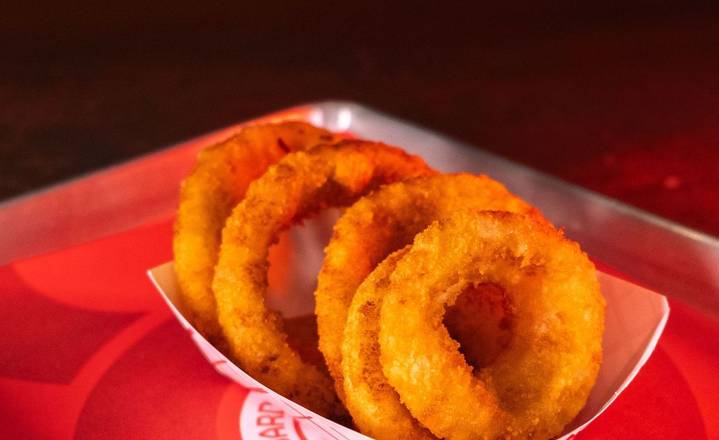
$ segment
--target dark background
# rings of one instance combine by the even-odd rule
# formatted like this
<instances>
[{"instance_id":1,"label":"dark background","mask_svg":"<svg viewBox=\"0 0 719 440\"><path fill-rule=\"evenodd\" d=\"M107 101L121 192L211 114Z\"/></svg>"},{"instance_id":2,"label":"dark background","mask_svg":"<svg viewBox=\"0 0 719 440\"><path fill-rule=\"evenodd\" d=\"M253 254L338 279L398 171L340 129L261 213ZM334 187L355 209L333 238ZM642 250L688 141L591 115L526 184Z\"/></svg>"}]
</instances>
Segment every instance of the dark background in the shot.
<instances>
[{"instance_id":1,"label":"dark background","mask_svg":"<svg viewBox=\"0 0 719 440\"><path fill-rule=\"evenodd\" d=\"M441 1L431 7L408 1L373 4L361 2L253 3L236 2L230 6L184 1L163 4L134 1L98 6L91 2L38 5L27 2L3 6L0 28L0 200L236 122L294 104L330 98L353 99L444 132L571 181L719 236L719 3L641 2L618 6L563 1L526 5L502 2L461 6Z\"/></svg>"}]
</instances>

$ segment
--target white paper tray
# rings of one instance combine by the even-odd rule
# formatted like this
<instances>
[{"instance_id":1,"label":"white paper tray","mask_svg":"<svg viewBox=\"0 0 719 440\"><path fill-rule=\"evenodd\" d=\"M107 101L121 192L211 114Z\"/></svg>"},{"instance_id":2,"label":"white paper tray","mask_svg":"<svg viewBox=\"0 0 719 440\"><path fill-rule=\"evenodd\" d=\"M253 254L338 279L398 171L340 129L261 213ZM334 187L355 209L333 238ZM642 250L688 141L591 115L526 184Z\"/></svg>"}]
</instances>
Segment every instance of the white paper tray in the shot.
<instances>
[{"instance_id":1,"label":"white paper tray","mask_svg":"<svg viewBox=\"0 0 719 440\"><path fill-rule=\"evenodd\" d=\"M596 383L589 397L586 405L558 440L568 440L581 431L606 410L631 382L649 358L659 340L669 316L669 307L665 297L610 275L599 272L602 293L607 302L606 325L603 342L603 360ZM297 439L315 440L326 439L340 439L361 440L367 437L322 417L274 392L250 376L212 346L184 317L178 305L178 288L172 263L167 263L149 271L149 276L179 322L187 331L198 348L219 373L238 383L249 390L249 395L239 415L238 425L243 438L262 438L258 434L264 428L256 423L263 407L272 409L276 418L275 425L281 425L285 435L296 434ZM316 268L322 259L321 250L324 244L306 237L320 236L313 232L294 230L295 253L301 255L304 269L299 278L314 279L315 273L306 267ZM279 294L289 303L276 305L284 312L297 307L297 296L304 298L308 310L312 310L312 289L299 289L288 294ZM320 228L328 226L316 222L308 224L308 228Z\"/></svg>"}]
</instances>

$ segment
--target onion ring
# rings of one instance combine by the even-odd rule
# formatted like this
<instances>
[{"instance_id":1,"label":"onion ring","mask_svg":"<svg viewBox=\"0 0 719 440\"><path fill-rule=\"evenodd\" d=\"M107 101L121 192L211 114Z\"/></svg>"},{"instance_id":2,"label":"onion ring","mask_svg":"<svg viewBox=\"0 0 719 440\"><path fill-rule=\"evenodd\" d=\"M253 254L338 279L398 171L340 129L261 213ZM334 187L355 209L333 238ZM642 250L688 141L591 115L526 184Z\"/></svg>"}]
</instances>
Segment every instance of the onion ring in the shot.
<instances>
[{"instance_id":1,"label":"onion ring","mask_svg":"<svg viewBox=\"0 0 719 440\"><path fill-rule=\"evenodd\" d=\"M233 211L226 223L222 236L222 243L213 281L219 321L230 347L231 354L242 368L264 384L290 399L322 415L340 415L342 411L333 389L331 379L316 367L304 361L287 343L287 336L282 327L282 317L267 308L264 301L267 286L268 250L281 231L324 207L348 205L378 185L432 172L420 158L406 154L402 150L381 144L361 141L344 141L335 145L319 146L310 150L291 153L251 184L244 199Z\"/></svg>"},{"instance_id":2,"label":"onion ring","mask_svg":"<svg viewBox=\"0 0 719 440\"><path fill-rule=\"evenodd\" d=\"M264 173L268 167L290 152L307 149L321 143L333 142L338 139L330 132L302 122L283 122L283 123L248 126L232 137L199 153L195 167L182 184L179 207L173 240L174 266L179 283L184 314L195 327L216 346L222 346L222 334L217 319L215 300L211 288L212 278L219 250L222 228L233 207L242 199L249 184Z\"/></svg>"},{"instance_id":3,"label":"onion ring","mask_svg":"<svg viewBox=\"0 0 719 440\"><path fill-rule=\"evenodd\" d=\"M576 415L585 403L599 370L604 319L604 301L601 295L594 266L578 246L552 227L525 216L504 212L472 212L462 211L432 225L416 237L411 248L397 264L380 294L384 299L380 315L381 362L384 374L413 416L438 437L454 439L498 438L549 438L559 433ZM446 306L451 305L466 287L481 283L491 283L503 288L510 301L513 315L512 340L491 364L473 373L442 322Z\"/></svg>"},{"instance_id":4,"label":"onion ring","mask_svg":"<svg viewBox=\"0 0 719 440\"><path fill-rule=\"evenodd\" d=\"M416 178L385 186L360 200L347 210L335 225L333 237L325 252L326 256L318 279L316 302L321 349L346 405L360 429L377 438L394 438L408 428L418 435L426 430L411 427L417 424L402 406L397 396L381 377L377 333L373 321L366 316L369 299L357 299L359 284L371 282L367 276L391 252L410 243L414 237L432 222L462 208L505 210L541 217L537 210L507 191L505 187L488 177L465 174L450 174ZM471 338L465 338L467 346L478 351ZM381 298L370 299L375 306L381 305ZM349 375L352 379L349 383L342 383ZM351 353L351 359L345 359L344 353ZM354 314L353 325L349 324L350 317ZM456 315L461 318L463 314L460 309ZM349 311L351 302L353 311Z\"/></svg>"},{"instance_id":5,"label":"onion ring","mask_svg":"<svg viewBox=\"0 0 719 440\"><path fill-rule=\"evenodd\" d=\"M397 394L386 381L381 369L378 336L380 330L379 317L382 301L381 284L386 283L398 260L410 249L407 247L393 253L380 263L364 281L357 290L348 313L342 350L342 368L345 403L356 425L364 434L380 440L401 438L422 439L435 439L433 435L413 418L402 404Z\"/></svg>"},{"instance_id":6,"label":"onion ring","mask_svg":"<svg viewBox=\"0 0 719 440\"><path fill-rule=\"evenodd\" d=\"M318 285L315 295L320 347L340 395L345 400L341 367L344 330L349 307L356 290L370 272L390 253L412 242L414 236L434 221L460 209L467 208L510 211L530 214L541 219L541 215L536 209L512 194L501 184L486 176L478 176L467 174L448 174L418 178L387 185L360 200L347 210L335 225L333 237L325 251L325 257L318 279Z\"/></svg>"},{"instance_id":7,"label":"onion ring","mask_svg":"<svg viewBox=\"0 0 719 440\"><path fill-rule=\"evenodd\" d=\"M388 383L382 371L380 360L379 331L379 317L384 293L381 286L389 282L388 278L395 268L397 263L411 247L407 246L391 254L372 271L357 289L348 312L342 347L342 370L346 405L357 427L365 434L379 440L400 438L423 439L436 439L434 435L415 420L401 402L399 397ZM456 340L461 343L461 349L466 358L475 365L487 363L507 344L503 341L504 329L496 323L497 312L486 308L496 306L497 296L486 284L470 291L465 291L447 312L452 318L449 322L444 319L451 335L457 334Z\"/></svg>"}]
</instances>

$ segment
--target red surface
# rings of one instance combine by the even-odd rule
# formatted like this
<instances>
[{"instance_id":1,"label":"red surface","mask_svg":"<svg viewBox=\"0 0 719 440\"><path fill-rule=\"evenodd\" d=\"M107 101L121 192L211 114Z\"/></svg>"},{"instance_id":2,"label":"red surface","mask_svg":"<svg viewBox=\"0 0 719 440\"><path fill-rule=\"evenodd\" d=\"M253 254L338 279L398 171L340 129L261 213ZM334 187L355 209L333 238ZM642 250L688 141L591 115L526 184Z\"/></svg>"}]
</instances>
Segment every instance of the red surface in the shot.
<instances>
[{"instance_id":1,"label":"red surface","mask_svg":"<svg viewBox=\"0 0 719 440\"><path fill-rule=\"evenodd\" d=\"M0 436L4 438L205 438L236 439L239 412L246 394L242 388L219 376L200 354L176 322L145 275L146 269L171 259L171 225L168 221L0 268L0 330ZM719 324L674 301L669 322L655 353L631 385L606 412L578 437L584 439L719 438L719 405L715 398L719 393Z\"/></svg>"}]
</instances>

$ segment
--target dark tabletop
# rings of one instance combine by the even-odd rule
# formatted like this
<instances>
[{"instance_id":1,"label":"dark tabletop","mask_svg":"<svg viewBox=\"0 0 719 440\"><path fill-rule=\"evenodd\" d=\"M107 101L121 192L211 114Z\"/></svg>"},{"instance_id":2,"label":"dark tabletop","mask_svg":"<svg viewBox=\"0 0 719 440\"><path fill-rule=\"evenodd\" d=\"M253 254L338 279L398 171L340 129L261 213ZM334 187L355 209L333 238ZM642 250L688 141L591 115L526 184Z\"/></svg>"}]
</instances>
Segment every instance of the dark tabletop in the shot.
<instances>
[{"instance_id":1,"label":"dark tabletop","mask_svg":"<svg viewBox=\"0 0 719 440\"><path fill-rule=\"evenodd\" d=\"M579 184L719 236L719 4L641 2L611 7L563 1L531 6L496 4L458 8L446 2L428 8L413 2L329 2L253 5L236 2L232 7L184 1L162 4L132 0L98 7L91 2L32 5L28 2L4 6L0 26L0 199L7 198L273 110L309 101L334 98L355 100L417 122Z\"/></svg>"}]
</instances>

